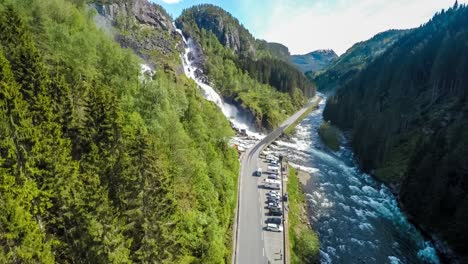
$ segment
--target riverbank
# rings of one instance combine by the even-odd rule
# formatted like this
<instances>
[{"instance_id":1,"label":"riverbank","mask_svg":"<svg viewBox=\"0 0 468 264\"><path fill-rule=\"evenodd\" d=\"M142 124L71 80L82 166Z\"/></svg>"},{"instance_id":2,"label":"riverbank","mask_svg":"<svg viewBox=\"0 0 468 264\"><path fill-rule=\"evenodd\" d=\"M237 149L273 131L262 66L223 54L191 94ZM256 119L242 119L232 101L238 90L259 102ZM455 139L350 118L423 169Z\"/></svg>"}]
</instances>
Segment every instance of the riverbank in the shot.
<instances>
[{"instance_id":1,"label":"riverbank","mask_svg":"<svg viewBox=\"0 0 468 264\"><path fill-rule=\"evenodd\" d=\"M288 214L289 222L289 240L291 260L291 264L319 263L319 254L320 246L318 236L311 228L308 218L307 207L307 203L303 187L307 181L306 177L310 177L307 173L298 171L291 166L289 166L288 184L287 189L289 205L289 210Z\"/></svg>"},{"instance_id":2,"label":"riverbank","mask_svg":"<svg viewBox=\"0 0 468 264\"><path fill-rule=\"evenodd\" d=\"M345 141L338 152L329 151L318 135L318 129L324 120L322 116L324 104L319 104L319 109L311 114L296 128L296 132L290 137L271 147L271 152L285 156L294 167L313 174L312 179L308 173L298 175L299 181L306 184L304 191L306 195L309 221L320 238L320 261L327 263L397 263L441 263L430 240L424 237L420 230L409 222L404 213L398 205L396 196L392 194L389 188L368 174L361 171L349 146Z\"/></svg>"},{"instance_id":3,"label":"riverbank","mask_svg":"<svg viewBox=\"0 0 468 264\"><path fill-rule=\"evenodd\" d=\"M341 143L339 130L329 122L322 122L318 130L318 133L321 139L327 147L334 151L338 151L340 148Z\"/></svg>"}]
</instances>

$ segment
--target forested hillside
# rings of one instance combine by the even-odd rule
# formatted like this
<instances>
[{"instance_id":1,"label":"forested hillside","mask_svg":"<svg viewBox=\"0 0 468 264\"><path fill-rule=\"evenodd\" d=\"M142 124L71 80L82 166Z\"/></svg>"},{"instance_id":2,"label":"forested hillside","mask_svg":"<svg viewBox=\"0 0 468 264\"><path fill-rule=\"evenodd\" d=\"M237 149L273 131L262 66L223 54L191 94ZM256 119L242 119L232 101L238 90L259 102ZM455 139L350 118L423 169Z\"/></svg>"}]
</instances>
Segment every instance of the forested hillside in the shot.
<instances>
[{"instance_id":1,"label":"forested hillside","mask_svg":"<svg viewBox=\"0 0 468 264\"><path fill-rule=\"evenodd\" d=\"M437 237L442 238L461 256L461 263L468 263L468 162L468 73L468 7L455 5L453 8L439 13L424 25L406 34L378 58L328 100L324 115L326 119L346 130L351 130L352 145L364 169L372 173L385 182L393 185L398 192L402 205L412 218Z\"/></svg>"},{"instance_id":2,"label":"forested hillside","mask_svg":"<svg viewBox=\"0 0 468 264\"><path fill-rule=\"evenodd\" d=\"M338 58L333 61L321 71L311 71L306 73L306 76L313 81L317 85L317 89L324 93L333 93L342 87L363 69L376 58L381 55L399 39L406 34L409 30L390 30L378 34L369 40L357 43L354 45Z\"/></svg>"},{"instance_id":3,"label":"forested hillside","mask_svg":"<svg viewBox=\"0 0 468 264\"><path fill-rule=\"evenodd\" d=\"M159 67L154 77L140 76L140 60L129 50L124 50L94 25L95 12L84 5L86 1L56 0L1 0L0 8L0 263L224 263L230 261L231 233L238 166L237 153L226 142L233 134L228 122L216 106L203 99L194 83L170 68Z\"/></svg>"},{"instance_id":4,"label":"forested hillside","mask_svg":"<svg viewBox=\"0 0 468 264\"><path fill-rule=\"evenodd\" d=\"M231 15L222 9L212 5L205 4L186 9L176 21L177 26L182 29L185 35L194 39L196 43L200 44L204 54L204 71L217 89L227 98L241 104L252 112L257 119L257 125L269 129L276 126L289 115L305 104L307 97L315 95L315 86L302 74L285 60L286 50L280 45L270 44L261 40L257 40Z\"/></svg>"}]
</instances>

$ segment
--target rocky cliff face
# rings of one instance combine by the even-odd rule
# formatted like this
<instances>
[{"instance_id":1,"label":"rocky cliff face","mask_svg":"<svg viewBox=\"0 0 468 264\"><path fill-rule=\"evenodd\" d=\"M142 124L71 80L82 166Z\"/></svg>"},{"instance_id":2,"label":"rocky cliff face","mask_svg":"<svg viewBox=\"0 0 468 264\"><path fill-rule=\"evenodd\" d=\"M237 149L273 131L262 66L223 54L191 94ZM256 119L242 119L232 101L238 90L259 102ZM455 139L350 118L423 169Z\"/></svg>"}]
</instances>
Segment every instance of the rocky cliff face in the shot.
<instances>
[{"instance_id":1,"label":"rocky cliff face","mask_svg":"<svg viewBox=\"0 0 468 264\"><path fill-rule=\"evenodd\" d=\"M162 8L145 0L135 0L131 1L117 1L114 3L106 5L97 3L93 4L99 14L115 22L119 16L130 17L134 16L140 24L144 24L158 29L171 32L175 32L175 29L172 24L172 20L162 9Z\"/></svg>"},{"instance_id":2,"label":"rocky cliff face","mask_svg":"<svg viewBox=\"0 0 468 264\"><path fill-rule=\"evenodd\" d=\"M186 10L183 13L176 21L178 27L183 29L184 34L197 39L198 29L204 29L213 33L221 44L237 53L246 55L251 54L255 54L256 50L256 41L249 31L242 26L236 18L224 10L214 5L204 4L205 5L196 6Z\"/></svg>"},{"instance_id":3,"label":"rocky cliff face","mask_svg":"<svg viewBox=\"0 0 468 264\"><path fill-rule=\"evenodd\" d=\"M303 72L316 72L321 70L327 67L333 61L338 57L336 53L332 50L317 50L304 55L292 55L290 58L291 63Z\"/></svg>"},{"instance_id":4,"label":"rocky cliff face","mask_svg":"<svg viewBox=\"0 0 468 264\"><path fill-rule=\"evenodd\" d=\"M461 263L468 263L468 65L468 6L450 9L437 15L428 23L402 37L381 56L376 59L328 100L323 116L343 129L351 131L351 143L363 168L391 186L398 194L403 207L413 221L417 223L433 235L448 242L452 249L461 256Z\"/></svg>"},{"instance_id":5,"label":"rocky cliff face","mask_svg":"<svg viewBox=\"0 0 468 264\"><path fill-rule=\"evenodd\" d=\"M110 4L93 3L89 6L97 11L96 21L98 25L106 31L114 35L115 39L120 43L122 47L130 48L141 57L146 60L149 64L155 68L161 66L157 64L176 64L175 61L169 62L162 58L172 59L172 55L180 52L183 46L181 37L176 31L172 19L161 6L151 3L147 0L142 0L120 1L117 0ZM180 72L180 65L177 70ZM173 67L176 65L169 65Z\"/></svg>"}]
</instances>

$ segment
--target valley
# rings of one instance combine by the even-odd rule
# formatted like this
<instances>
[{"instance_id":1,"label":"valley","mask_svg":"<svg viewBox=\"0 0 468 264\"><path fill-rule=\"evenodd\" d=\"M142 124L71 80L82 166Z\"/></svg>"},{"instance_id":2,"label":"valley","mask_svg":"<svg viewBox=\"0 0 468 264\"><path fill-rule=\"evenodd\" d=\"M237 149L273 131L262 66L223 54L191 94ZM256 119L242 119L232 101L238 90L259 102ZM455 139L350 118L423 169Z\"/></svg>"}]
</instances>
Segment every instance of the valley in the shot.
<instances>
[{"instance_id":1,"label":"valley","mask_svg":"<svg viewBox=\"0 0 468 264\"><path fill-rule=\"evenodd\" d=\"M306 28L300 37L315 48L293 55L297 48L260 38L276 34L259 34L259 28L277 21L262 19L259 14L277 15L282 9L269 9L270 1L251 22L242 0L239 5L157 0L0 0L0 263L266 263L306 264L311 263L468 263L468 99L468 6L457 2L449 8L432 12L432 18L415 28L387 29L344 50L341 46L318 48L312 40L325 44L311 32L322 32L316 28ZM326 32L325 37L338 38L333 32ZM290 43L298 40L291 34Z\"/></svg>"}]
</instances>

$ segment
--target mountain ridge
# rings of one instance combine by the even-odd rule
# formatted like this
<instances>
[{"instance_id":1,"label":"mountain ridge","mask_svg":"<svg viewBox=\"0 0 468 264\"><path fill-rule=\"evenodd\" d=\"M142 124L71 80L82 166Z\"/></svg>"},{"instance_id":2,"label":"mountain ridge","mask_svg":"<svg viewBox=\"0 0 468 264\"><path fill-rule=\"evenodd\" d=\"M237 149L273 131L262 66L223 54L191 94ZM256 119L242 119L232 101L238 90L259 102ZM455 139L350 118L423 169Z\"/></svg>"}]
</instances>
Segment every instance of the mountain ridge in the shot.
<instances>
[{"instance_id":1,"label":"mountain ridge","mask_svg":"<svg viewBox=\"0 0 468 264\"><path fill-rule=\"evenodd\" d=\"M291 55L290 58L291 63L304 73L309 72L316 72L324 69L328 67L334 60L338 58L338 55L331 49L321 49L323 50L318 50L310 52L306 54L301 54Z\"/></svg>"},{"instance_id":2,"label":"mountain ridge","mask_svg":"<svg viewBox=\"0 0 468 264\"><path fill-rule=\"evenodd\" d=\"M362 69L395 43L400 38L411 30L389 30L377 34L368 40L356 43L343 54L333 61L325 68L321 71L313 72L306 72L306 76L314 82L315 82L321 92L331 94L343 86Z\"/></svg>"}]
</instances>

